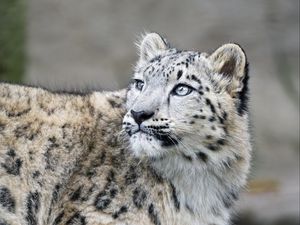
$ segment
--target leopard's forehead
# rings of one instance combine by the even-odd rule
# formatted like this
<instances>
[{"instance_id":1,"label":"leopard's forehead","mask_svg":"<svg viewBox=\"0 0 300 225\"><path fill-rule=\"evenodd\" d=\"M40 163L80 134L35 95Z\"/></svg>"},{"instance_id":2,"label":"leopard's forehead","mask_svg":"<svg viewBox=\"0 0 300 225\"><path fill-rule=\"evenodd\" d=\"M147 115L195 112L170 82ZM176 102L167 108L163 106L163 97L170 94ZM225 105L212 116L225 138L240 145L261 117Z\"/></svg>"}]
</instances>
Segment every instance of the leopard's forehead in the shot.
<instances>
[{"instance_id":1,"label":"leopard's forehead","mask_svg":"<svg viewBox=\"0 0 300 225\"><path fill-rule=\"evenodd\" d=\"M158 81L162 81L162 80L167 82L171 80L176 80L180 79L182 75L188 72L198 74L208 73L208 68L209 68L206 57L205 58L206 54L204 53L192 51L181 51L174 49L170 49L163 54L159 55L151 60L145 65L139 68L137 68L135 74L136 78L142 78L148 81L154 80Z\"/></svg>"}]
</instances>

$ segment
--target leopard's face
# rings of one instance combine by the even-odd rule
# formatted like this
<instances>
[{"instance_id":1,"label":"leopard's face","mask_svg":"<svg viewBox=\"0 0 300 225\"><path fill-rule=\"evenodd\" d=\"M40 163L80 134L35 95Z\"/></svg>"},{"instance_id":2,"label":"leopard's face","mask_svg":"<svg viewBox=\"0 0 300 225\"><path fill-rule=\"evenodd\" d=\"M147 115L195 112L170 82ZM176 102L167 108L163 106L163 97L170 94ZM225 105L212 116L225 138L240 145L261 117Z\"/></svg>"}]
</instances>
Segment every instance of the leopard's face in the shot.
<instances>
[{"instance_id":1,"label":"leopard's face","mask_svg":"<svg viewBox=\"0 0 300 225\"><path fill-rule=\"evenodd\" d=\"M132 82L129 86L127 96L127 112L123 121L123 128L129 136L131 148L137 156L146 156L155 158L164 156L168 154L179 154L187 159L191 159L195 157L202 157L204 161L206 156L203 151L214 151L221 147L221 145L225 144L227 132L226 122L229 114L236 110L235 103L235 98L231 96L225 87L228 85L228 80L219 80L217 75L213 69L211 60L207 54L189 51L180 51L166 48L150 59L143 59L137 64ZM211 78L216 75L216 79Z\"/></svg>"},{"instance_id":2,"label":"leopard's face","mask_svg":"<svg viewBox=\"0 0 300 225\"><path fill-rule=\"evenodd\" d=\"M130 84L127 96L127 107L128 111L124 119L124 128L130 136L130 141L132 148L136 154L143 154L151 156L161 155L173 151L177 151L176 147L180 145L182 150L187 150L186 155L190 154L188 151L192 150L195 146L190 146L191 140L199 145L206 139L210 137L221 138L224 134L224 130L219 122L219 118L215 114L216 108L212 110L212 99L220 98L216 93L207 73L211 72L207 66L207 58L195 52L182 52L170 51L167 55L159 57L138 69L134 76L133 82Z\"/></svg>"}]
</instances>

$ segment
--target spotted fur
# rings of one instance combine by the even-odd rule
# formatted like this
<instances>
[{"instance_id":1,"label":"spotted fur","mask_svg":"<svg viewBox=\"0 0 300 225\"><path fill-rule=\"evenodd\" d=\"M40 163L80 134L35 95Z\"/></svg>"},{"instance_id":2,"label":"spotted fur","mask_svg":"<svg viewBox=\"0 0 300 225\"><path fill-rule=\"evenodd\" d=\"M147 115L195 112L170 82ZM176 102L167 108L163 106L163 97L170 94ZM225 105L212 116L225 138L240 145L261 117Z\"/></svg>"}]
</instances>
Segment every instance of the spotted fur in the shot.
<instances>
[{"instance_id":1,"label":"spotted fur","mask_svg":"<svg viewBox=\"0 0 300 225\"><path fill-rule=\"evenodd\" d=\"M39 88L20 86L0 83L0 224L57 225L183 225L225 225L229 224L232 207L245 183L249 165L251 147L249 141L247 103L247 64L245 56L240 47L234 44L224 45L211 54L188 51L180 51L170 47L166 40L153 32L145 36L140 44L140 58L136 65L133 80L126 91L107 93L93 92L85 94L67 93L55 93Z\"/></svg>"}]
</instances>

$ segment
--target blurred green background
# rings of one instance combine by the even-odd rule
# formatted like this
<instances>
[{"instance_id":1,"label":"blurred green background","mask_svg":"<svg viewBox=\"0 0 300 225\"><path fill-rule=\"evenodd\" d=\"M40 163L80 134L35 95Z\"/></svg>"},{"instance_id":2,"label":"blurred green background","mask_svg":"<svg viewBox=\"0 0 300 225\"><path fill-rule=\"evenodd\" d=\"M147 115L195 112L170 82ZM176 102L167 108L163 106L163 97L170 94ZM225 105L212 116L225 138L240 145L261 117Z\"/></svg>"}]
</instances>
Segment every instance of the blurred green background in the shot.
<instances>
[{"instance_id":1,"label":"blurred green background","mask_svg":"<svg viewBox=\"0 0 300 225\"><path fill-rule=\"evenodd\" d=\"M174 46L183 49L190 49L209 52L226 42L236 42L242 45L246 52L250 63L250 86L251 94L250 109L252 121L251 125L254 146L253 165L249 184L237 206L235 225L299 225L299 0L230 0L226 1L218 0L139 0L125 0L121 1L111 0L0 0L0 80L41 85L53 89L80 89L93 88L111 90L125 87L131 75L133 65L137 59L136 49L134 43L140 33L147 31L155 31L167 37Z\"/></svg>"},{"instance_id":2,"label":"blurred green background","mask_svg":"<svg viewBox=\"0 0 300 225\"><path fill-rule=\"evenodd\" d=\"M16 81L20 81L25 71L25 32L26 28L25 13L25 4L23 0L1 0L0 3L0 80Z\"/></svg>"}]
</instances>

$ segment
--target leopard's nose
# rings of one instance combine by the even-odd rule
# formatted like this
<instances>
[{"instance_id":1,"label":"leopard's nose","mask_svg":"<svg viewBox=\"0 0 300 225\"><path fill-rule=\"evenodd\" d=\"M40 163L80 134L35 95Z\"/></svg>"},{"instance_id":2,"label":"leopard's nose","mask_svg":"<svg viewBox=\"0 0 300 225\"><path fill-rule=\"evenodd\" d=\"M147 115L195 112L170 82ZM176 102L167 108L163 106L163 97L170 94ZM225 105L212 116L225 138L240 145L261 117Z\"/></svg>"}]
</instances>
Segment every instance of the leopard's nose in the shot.
<instances>
[{"instance_id":1,"label":"leopard's nose","mask_svg":"<svg viewBox=\"0 0 300 225\"><path fill-rule=\"evenodd\" d=\"M129 111L131 112L132 116L137 124L139 125L146 120L150 118L154 115L154 112L150 111L139 111L137 112L133 110Z\"/></svg>"}]
</instances>

